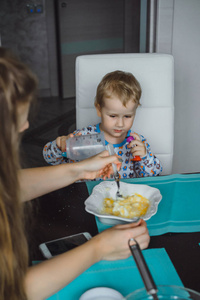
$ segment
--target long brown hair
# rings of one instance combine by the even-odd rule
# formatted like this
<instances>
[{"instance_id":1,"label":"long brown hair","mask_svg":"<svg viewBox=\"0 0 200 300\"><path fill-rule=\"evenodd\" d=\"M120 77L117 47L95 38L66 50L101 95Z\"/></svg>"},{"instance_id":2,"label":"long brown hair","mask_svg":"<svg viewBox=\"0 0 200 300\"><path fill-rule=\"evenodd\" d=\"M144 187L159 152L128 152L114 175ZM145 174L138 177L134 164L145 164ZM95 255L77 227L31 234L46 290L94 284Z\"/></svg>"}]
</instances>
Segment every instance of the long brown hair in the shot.
<instances>
[{"instance_id":1,"label":"long brown hair","mask_svg":"<svg viewBox=\"0 0 200 300\"><path fill-rule=\"evenodd\" d=\"M20 202L20 194L18 178L17 174L20 167L19 160L18 115L18 108L20 104L30 103L34 97L37 85L37 80L30 70L22 63L7 49L0 47L0 161L0 250L0 300L6 300L10 299L15 300L23 300L27 299L24 286L24 278L28 265L28 251L27 244L24 232L23 218L23 206Z\"/></svg>"}]
</instances>

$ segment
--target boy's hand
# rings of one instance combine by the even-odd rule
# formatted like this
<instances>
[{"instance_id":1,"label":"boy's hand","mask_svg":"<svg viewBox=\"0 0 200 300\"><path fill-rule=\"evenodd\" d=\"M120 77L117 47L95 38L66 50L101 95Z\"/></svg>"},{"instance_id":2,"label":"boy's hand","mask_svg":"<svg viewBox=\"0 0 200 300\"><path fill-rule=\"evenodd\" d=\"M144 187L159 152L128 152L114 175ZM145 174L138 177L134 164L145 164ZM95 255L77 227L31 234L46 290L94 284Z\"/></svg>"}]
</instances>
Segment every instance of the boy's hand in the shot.
<instances>
[{"instance_id":1,"label":"boy's hand","mask_svg":"<svg viewBox=\"0 0 200 300\"><path fill-rule=\"evenodd\" d=\"M134 141L133 139L127 146L128 149L129 147L133 156L138 156L142 157L146 156L146 149L145 144L141 141L140 136L136 133L131 133L130 135L134 137Z\"/></svg>"},{"instance_id":2,"label":"boy's hand","mask_svg":"<svg viewBox=\"0 0 200 300\"><path fill-rule=\"evenodd\" d=\"M57 137L56 142L58 148L63 152L67 151L66 150L66 140L69 138L71 138L75 136L80 136L81 134L81 132L78 132L78 133L74 135L73 133L68 134L67 136L63 136Z\"/></svg>"}]
</instances>

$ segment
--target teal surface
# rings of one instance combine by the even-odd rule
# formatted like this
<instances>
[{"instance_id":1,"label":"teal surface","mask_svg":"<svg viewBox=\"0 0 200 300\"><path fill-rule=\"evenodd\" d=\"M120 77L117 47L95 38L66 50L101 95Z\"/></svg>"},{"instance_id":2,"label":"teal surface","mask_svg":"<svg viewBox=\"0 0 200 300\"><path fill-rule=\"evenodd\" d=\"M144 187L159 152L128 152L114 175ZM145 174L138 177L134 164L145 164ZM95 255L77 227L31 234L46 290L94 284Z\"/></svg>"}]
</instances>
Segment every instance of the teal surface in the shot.
<instances>
[{"instance_id":1,"label":"teal surface","mask_svg":"<svg viewBox=\"0 0 200 300\"><path fill-rule=\"evenodd\" d=\"M133 179L122 179L122 181L129 183L145 184L159 189L162 195L162 199L158 206L158 210L156 215L152 216L147 222L148 229L151 236L161 235L170 232L200 232L200 174L181 175L173 174L175 175L152 177L141 178ZM89 194L91 194L92 190L95 185L100 182L91 181L90 182L86 182ZM103 224L96 218L97 225L99 232L109 227L109 226Z\"/></svg>"},{"instance_id":2,"label":"teal surface","mask_svg":"<svg viewBox=\"0 0 200 300\"><path fill-rule=\"evenodd\" d=\"M125 296L137 289L144 287L141 277L134 261L132 257L124 260L114 261L102 261L96 264L91 267L68 285L57 293L47 299L50 300L78 300L83 293L89 289L96 287L109 287L117 290L124 296ZM165 284L172 285L183 286L183 285L172 263L165 250L166 249L146 249L148 250L143 250L143 254L151 272L156 285L160 285ZM80 262L81 264L81 257Z\"/></svg>"}]
</instances>

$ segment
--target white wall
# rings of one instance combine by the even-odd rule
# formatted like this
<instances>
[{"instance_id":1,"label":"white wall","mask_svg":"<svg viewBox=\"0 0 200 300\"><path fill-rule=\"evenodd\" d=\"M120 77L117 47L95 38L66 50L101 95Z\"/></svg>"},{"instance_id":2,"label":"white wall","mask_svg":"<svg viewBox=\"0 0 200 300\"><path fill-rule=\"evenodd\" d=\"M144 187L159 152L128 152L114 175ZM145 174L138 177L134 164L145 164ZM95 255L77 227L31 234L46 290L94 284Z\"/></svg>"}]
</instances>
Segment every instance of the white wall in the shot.
<instances>
[{"instance_id":1,"label":"white wall","mask_svg":"<svg viewBox=\"0 0 200 300\"><path fill-rule=\"evenodd\" d=\"M175 145L173 173L200 172L200 0L158 0L157 32L157 43L156 52L165 53L170 53L174 56L175 66Z\"/></svg>"}]
</instances>

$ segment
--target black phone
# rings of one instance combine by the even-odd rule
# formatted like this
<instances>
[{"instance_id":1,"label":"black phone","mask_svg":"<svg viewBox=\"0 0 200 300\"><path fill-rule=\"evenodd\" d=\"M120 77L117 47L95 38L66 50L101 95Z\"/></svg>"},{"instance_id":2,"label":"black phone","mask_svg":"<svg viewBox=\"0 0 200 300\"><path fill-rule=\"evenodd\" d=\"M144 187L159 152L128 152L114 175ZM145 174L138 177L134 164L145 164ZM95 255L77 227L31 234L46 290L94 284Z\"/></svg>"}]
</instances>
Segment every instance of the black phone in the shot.
<instances>
[{"instance_id":1,"label":"black phone","mask_svg":"<svg viewBox=\"0 0 200 300\"><path fill-rule=\"evenodd\" d=\"M61 254L74 248L80 245L81 245L93 237L88 232L84 232L82 233L81 233L65 237L50 241L43 243L39 245L39 248L44 256L44 257L48 259L54 256Z\"/></svg>"}]
</instances>

